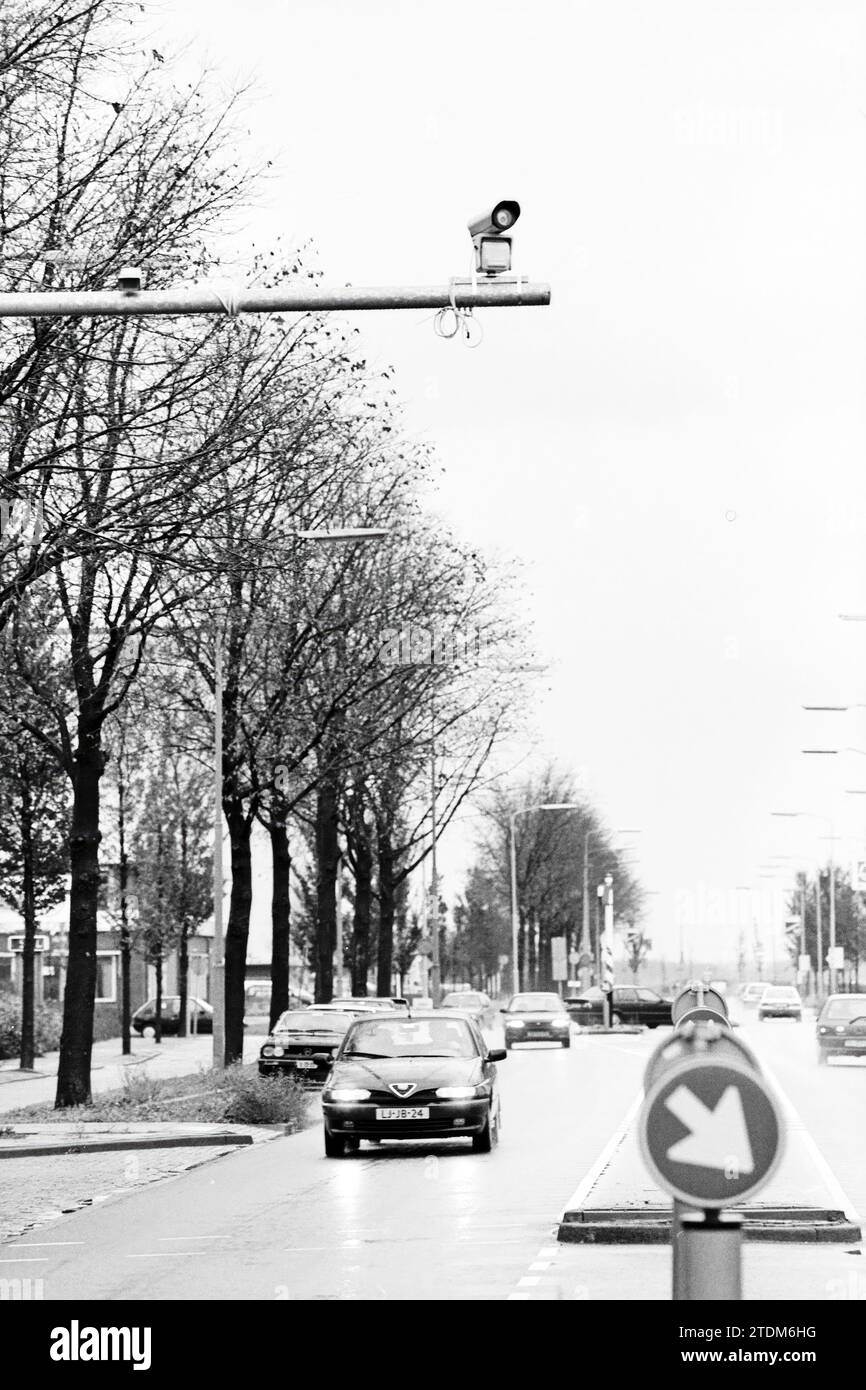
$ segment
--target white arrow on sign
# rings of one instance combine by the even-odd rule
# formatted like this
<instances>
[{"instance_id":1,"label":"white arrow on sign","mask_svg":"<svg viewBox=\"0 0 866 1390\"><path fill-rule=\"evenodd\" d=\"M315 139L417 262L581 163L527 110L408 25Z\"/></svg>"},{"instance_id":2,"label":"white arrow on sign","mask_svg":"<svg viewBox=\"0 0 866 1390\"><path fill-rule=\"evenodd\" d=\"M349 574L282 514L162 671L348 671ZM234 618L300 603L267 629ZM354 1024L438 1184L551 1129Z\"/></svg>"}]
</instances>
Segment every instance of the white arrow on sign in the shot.
<instances>
[{"instance_id":1,"label":"white arrow on sign","mask_svg":"<svg viewBox=\"0 0 866 1390\"><path fill-rule=\"evenodd\" d=\"M736 1171L736 1177L754 1172L754 1162L739 1088L733 1085L727 1086L714 1109L708 1108L698 1096L685 1085L681 1085L664 1101L667 1107L691 1132L668 1149L667 1157L673 1161L715 1169Z\"/></svg>"}]
</instances>

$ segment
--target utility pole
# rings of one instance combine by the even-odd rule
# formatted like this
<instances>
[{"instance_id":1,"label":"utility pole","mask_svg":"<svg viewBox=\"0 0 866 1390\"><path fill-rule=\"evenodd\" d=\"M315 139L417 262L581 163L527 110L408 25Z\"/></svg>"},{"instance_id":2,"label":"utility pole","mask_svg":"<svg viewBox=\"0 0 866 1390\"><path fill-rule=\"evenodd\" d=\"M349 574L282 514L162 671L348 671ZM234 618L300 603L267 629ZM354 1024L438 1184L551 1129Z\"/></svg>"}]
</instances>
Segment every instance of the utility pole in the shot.
<instances>
[{"instance_id":1,"label":"utility pole","mask_svg":"<svg viewBox=\"0 0 866 1390\"><path fill-rule=\"evenodd\" d=\"M339 855L337 859L335 882L335 912L336 934L335 987L335 996L339 998L343 996L345 987L343 960L342 886L341 874L342 870L342 859Z\"/></svg>"},{"instance_id":2,"label":"utility pole","mask_svg":"<svg viewBox=\"0 0 866 1390\"><path fill-rule=\"evenodd\" d=\"M431 832L432 836L431 851L431 941L432 948L431 961L431 995L433 1007L438 1009L441 996L440 929L439 912L439 896L437 862L437 833L436 806L437 796L436 773L435 734L431 732Z\"/></svg>"},{"instance_id":3,"label":"utility pole","mask_svg":"<svg viewBox=\"0 0 866 1390\"><path fill-rule=\"evenodd\" d=\"M353 287L289 289L283 288L226 290L225 294L206 287L144 291L138 288L103 291L79 291L0 293L0 318L176 316L180 315L284 312L313 313L336 311L446 309L545 306L550 304L550 286L496 275L487 282L455 279L447 286L357 288ZM140 271L132 272L140 284Z\"/></svg>"},{"instance_id":4,"label":"utility pole","mask_svg":"<svg viewBox=\"0 0 866 1390\"><path fill-rule=\"evenodd\" d=\"M585 833L584 840L582 889L582 925L579 952L580 957L584 959L591 957L592 951L591 942L590 925L589 882L589 842L594 832L590 830ZM587 965L580 965L580 979L581 989L585 990L588 985L591 967Z\"/></svg>"}]
</instances>

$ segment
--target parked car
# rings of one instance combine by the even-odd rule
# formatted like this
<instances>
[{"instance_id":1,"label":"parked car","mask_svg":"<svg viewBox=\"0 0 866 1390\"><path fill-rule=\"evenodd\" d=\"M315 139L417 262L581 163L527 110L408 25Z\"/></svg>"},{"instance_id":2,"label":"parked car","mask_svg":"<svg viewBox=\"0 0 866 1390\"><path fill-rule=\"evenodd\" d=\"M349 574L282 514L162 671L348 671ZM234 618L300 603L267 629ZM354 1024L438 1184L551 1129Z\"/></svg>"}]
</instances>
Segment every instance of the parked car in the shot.
<instances>
[{"instance_id":1,"label":"parked car","mask_svg":"<svg viewBox=\"0 0 866 1390\"><path fill-rule=\"evenodd\" d=\"M611 1025L638 1025L653 1028L672 1025L672 1001L645 987L614 986L611 992ZM597 987L592 987L575 998L566 1000L566 1008L573 1019L582 1026L600 1026L603 1021L603 992Z\"/></svg>"},{"instance_id":2,"label":"parked car","mask_svg":"<svg viewBox=\"0 0 866 1390\"><path fill-rule=\"evenodd\" d=\"M281 1074L293 1076L304 1084L322 1084L330 1071L334 1055L354 1017L351 1013L333 1010L329 1011L306 1008L299 1010L290 1010L283 1013L260 1049L258 1068L260 1076L271 1076Z\"/></svg>"},{"instance_id":3,"label":"parked car","mask_svg":"<svg viewBox=\"0 0 866 1390\"><path fill-rule=\"evenodd\" d=\"M758 1004L758 1022L768 1018L792 1018L798 1021L802 1021L802 1001L798 991L794 986L784 986L769 985L764 989Z\"/></svg>"},{"instance_id":4,"label":"parked car","mask_svg":"<svg viewBox=\"0 0 866 1390\"><path fill-rule=\"evenodd\" d=\"M480 1026L490 1027L495 1019L495 1009L488 995L480 991L465 990L450 992L443 996L440 1002L440 1009L456 1009L476 1019Z\"/></svg>"},{"instance_id":5,"label":"parked car","mask_svg":"<svg viewBox=\"0 0 866 1390\"><path fill-rule=\"evenodd\" d=\"M190 1010L189 1033L213 1033L213 1010L210 1004L196 997L190 997L188 1001ZM162 997L161 1020L162 1033L166 1035L175 1035L179 1033L180 1010L180 995L170 995ZM156 997L149 1000L132 1014L131 1023L134 1030L141 1035L147 1030L155 1030L156 1022Z\"/></svg>"},{"instance_id":6,"label":"parked car","mask_svg":"<svg viewBox=\"0 0 866 1390\"><path fill-rule=\"evenodd\" d=\"M825 1065L833 1055L866 1056L866 994L855 994L833 994L828 997L817 1019L816 1032L818 1044L818 1062Z\"/></svg>"},{"instance_id":7,"label":"parked car","mask_svg":"<svg viewBox=\"0 0 866 1390\"><path fill-rule=\"evenodd\" d=\"M332 1158L358 1151L361 1141L442 1139L471 1138L473 1151L488 1153L498 1140L500 1115L495 1063L505 1059L506 1051L489 1048L479 1028L468 1017L438 1011L412 1017L382 1014L355 1019L343 1039L322 1096L325 1155Z\"/></svg>"},{"instance_id":8,"label":"parked car","mask_svg":"<svg viewBox=\"0 0 866 1390\"><path fill-rule=\"evenodd\" d=\"M550 992L532 992L514 995L502 1009L506 1049L510 1049L515 1043L542 1041L552 1041L564 1048L570 1048L570 1016L560 995Z\"/></svg>"}]
</instances>

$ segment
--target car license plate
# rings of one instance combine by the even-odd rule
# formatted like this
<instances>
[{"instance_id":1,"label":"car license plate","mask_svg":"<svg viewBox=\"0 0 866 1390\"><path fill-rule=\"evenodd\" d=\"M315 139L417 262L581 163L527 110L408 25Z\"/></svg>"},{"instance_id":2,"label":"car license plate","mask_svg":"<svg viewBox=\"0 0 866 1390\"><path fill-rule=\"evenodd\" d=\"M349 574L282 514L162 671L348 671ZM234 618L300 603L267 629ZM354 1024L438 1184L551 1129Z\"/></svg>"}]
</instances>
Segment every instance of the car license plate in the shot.
<instances>
[{"instance_id":1,"label":"car license plate","mask_svg":"<svg viewBox=\"0 0 866 1390\"><path fill-rule=\"evenodd\" d=\"M318 1063L311 1059L294 1059L294 1063L297 1068L306 1070L315 1069Z\"/></svg>"},{"instance_id":2,"label":"car license plate","mask_svg":"<svg viewBox=\"0 0 866 1390\"><path fill-rule=\"evenodd\" d=\"M402 1120L429 1119L429 1107L405 1107L393 1108L376 1108L376 1119L385 1121L394 1120Z\"/></svg>"},{"instance_id":3,"label":"car license plate","mask_svg":"<svg viewBox=\"0 0 866 1390\"><path fill-rule=\"evenodd\" d=\"M846 1047L855 1048L862 1048L866 1047L866 1036L862 1039L850 1039L846 1040L845 1045Z\"/></svg>"}]
</instances>

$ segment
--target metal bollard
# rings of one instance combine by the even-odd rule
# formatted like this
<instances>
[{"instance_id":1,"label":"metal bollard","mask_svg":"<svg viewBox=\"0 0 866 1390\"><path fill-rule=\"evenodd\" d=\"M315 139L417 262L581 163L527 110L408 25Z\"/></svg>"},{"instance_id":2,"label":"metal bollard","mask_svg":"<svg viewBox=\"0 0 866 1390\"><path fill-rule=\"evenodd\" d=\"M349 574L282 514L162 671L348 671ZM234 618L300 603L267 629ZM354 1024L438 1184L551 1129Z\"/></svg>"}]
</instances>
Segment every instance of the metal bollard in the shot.
<instances>
[{"instance_id":1,"label":"metal bollard","mask_svg":"<svg viewBox=\"0 0 866 1390\"><path fill-rule=\"evenodd\" d=\"M673 1299L679 1301L737 1301L742 1299L741 1265L742 1218L736 1214L713 1211L685 1211L680 1215L674 1250L674 1276Z\"/></svg>"}]
</instances>

